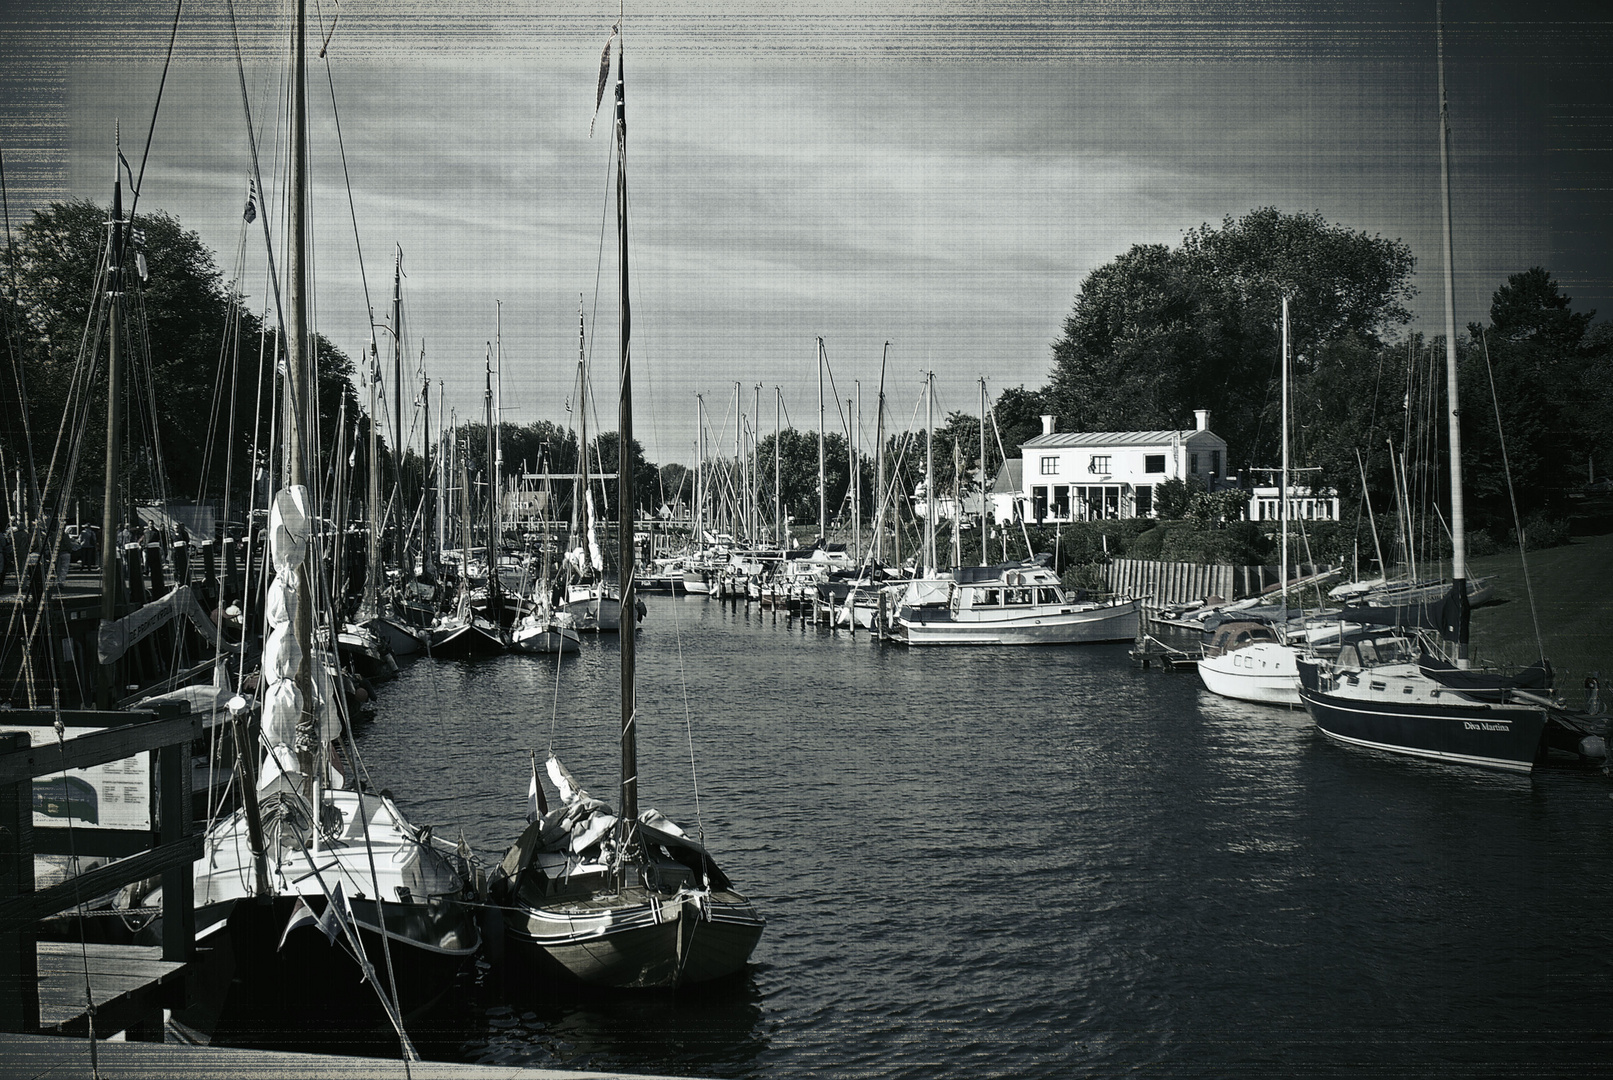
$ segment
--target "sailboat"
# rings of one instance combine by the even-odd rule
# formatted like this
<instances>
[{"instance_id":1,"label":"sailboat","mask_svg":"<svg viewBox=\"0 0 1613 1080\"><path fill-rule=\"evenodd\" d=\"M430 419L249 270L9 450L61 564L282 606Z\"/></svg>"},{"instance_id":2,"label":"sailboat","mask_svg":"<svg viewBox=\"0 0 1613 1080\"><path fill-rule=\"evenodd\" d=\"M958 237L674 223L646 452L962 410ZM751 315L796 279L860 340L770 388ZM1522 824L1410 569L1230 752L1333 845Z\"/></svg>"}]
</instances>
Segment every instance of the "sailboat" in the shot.
<instances>
[{"instance_id":1,"label":"sailboat","mask_svg":"<svg viewBox=\"0 0 1613 1080\"><path fill-rule=\"evenodd\" d=\"M209 826L195 871L197 941L234 965L229 993L203 996L177 1019L225 1028L238 1022L257 1033L338 1034L377 1019L396 1030L406 1056L415 1056L403 1025L441 999L480 946L478 926L465 902L475 898L469 853L412 824L390 795L367 790L339 707L334 680L315 642L315 626L334 617L319 587L322 539L306 474L318 451L309 391L313 381L307 287L305 0L297 0L293 50L285 341L283 482L268 511L268 553L275 575L266 592L267 639L262 660L261 761L248 734L248 702L231 700L245 792L239 809Z\"/></svg>"},{"instance_id":2,"label":"sailboat","mask_svg":"<svg viewBox=\"0 0 1613 1080\"><path fill-rule=\"evenodd\" d=\"M1288 527L1290 506L1289 429L1289 308L1287 295L1282 298L1282 438L1279 501L1281 542L1279 608L1273 619L1258 617L1254 608L1226 615L1220 624L1206 630L1207 640L1203 658L1196 663L1204 687L1221 696L1264 704L1300 706L1297 660L1310 625L1303 617L1295 619L1289 607L1289 542ZM1339 633L1335 622L1322 631L1333 637Z\"/></svg>"},{"instance_id":3,"label":"sailboat","mask_svg":"<svg viewBox=\"0 0 1613 1080\"><path fill-rule=\"evenodd\" d=\"M1300 659L1301 700L1319 728L1330 738L1349 745L1429 759L1526 773L1546 762L1552 748L1578 754L1586 736L1601 733L1560 708L1547 693L1549 668L1543 663L1517 679L1468 670L1469 612L1455 317L1449 171L1449 131L1443 55L1442 4L1437 28L1443 225L1446 384L1451 504L1452 580L1441 618L1440 636L1455 644L1455 665L1426 654L1426 642L1386 631L1344 646L1336 660Z\"/></svg>"},{"instance_id":4,"label":"sailboat","mask_svg":"<svg viewBox=\"0 0 1613 1080\"><path fill-rule=\"evenodd\" d=\"M561 802L551 811L534 767L526 827L493 876L490 895L502 906L508 955L534 972L609 987L680 987L732 975L744 967L764 928L765 921L715 864L705 846L655 810L639 811L636 742L635 634L621 633L621 779L619 812L589 794L551 754L545 766ZM620 49L615 86L615 116L621 320L619 427L620 459L625 462L633 440L627 223L625 92ZM618 504L621 550L619 581L624 623L634 601L634 499L632 470L621 469Z\"/></svg>"},{"instance_id":5,"label":"sailboat","mask_svg":"<svg viewBox=\"0 0 1613 1080\"><path fill-rule=\"evenodd\" d=\"M580 647L580 637L575 627L575 620L568 612L556 610L551 593L550 547L546 528L543 537L543 554L540 572L535 582L530 583L531 594L524 611L510 631L510 648L515 651L545 654L577 651ZM550 504L547 472L545 468L543 505L546 511Z\"/></svg>"}]
</instances>

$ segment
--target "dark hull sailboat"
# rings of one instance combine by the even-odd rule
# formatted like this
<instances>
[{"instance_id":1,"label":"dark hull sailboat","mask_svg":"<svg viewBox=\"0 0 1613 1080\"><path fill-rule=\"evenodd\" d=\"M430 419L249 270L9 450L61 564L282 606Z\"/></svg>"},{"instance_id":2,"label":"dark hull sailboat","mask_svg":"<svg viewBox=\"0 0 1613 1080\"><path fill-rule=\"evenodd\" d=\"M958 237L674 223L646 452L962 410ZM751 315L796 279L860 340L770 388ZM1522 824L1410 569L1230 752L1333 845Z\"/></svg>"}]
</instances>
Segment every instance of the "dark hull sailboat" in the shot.
<instances>
[{"instance_id":1,"label":"dark hull sailboat","mask_svg":"<svg viewBox=\"0 0 1613 1080\"><path fill-rule=\"evenodd\" d=\"M455 620L433 628L430 632L429 654L438 658L464 658L502 654L506 649L504 640L492 626L475 619Z\"/></svg>"},{"instance_id":2,"label":"dark hull sailboat","mask_svg":"<svg viewBox=\"0 0 1613 1080\"><path fill-rule=\"evenodd\" d=\"M1540 704L1475 700L1425 677L1413 664L1392 665L1360 670L1339 670L1321 661L1299 659L1300 698L1319 728L1331 738L1350 745L1453 763L1527 772L1546 761L1548 708Z\"/></svg>"},{"instance_id":3,"label":"dark hull sailboat","mask_svg":"<svg viewBox=\"0 0 1613 1080\"><path fill-rule=\"evenodd\" d=\"M600 987L673 988L734 975L744 968L766 924L712 860L704 847L655 810L639 811L636 736L635 634L634 495L631 470L622 470L617 503L620 544L619 601L599 600L600 609L629 622L628 632L620 633L621 736L620 813L586 793L551 754L545 768L561 799L551 812L534 767L527 826L491 880L489 893L501 909L508 953L537 979L559 975ZM619 53L615 97L618 227L621 285L621 332L618 458L625 461L632 442L632 398L626 212L624 84Z\"/></svg>"}]
</instances>

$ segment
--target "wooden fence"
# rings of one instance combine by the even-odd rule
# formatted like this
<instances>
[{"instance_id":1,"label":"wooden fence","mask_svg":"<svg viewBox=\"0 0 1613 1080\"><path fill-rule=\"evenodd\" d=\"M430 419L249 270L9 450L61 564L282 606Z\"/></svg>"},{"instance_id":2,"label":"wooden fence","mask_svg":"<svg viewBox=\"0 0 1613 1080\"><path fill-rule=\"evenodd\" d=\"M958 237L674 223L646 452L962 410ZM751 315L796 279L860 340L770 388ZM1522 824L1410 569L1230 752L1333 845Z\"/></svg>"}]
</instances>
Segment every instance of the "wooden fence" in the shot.
<instances>
[{"instance_id":1,"label":"wooden fence","mask_svg":"<svg viewBox=\"0 0 1613 1080\"><path fill-rule=\"evenodd\" d=\"M1187 603L1213 597L1229 600L1260 594L1278 587L1281 581L1281 569L1277 566L1241 566L1168 562L1149 560L1117 559L1106 565L1105 573L1107 586L1112 593L1143 598L1148 606L1157 607ZM1289 568L1290 581L1318 572L1318 568L1310 564L1292 564Z\"/></svg>"}]
</instances>

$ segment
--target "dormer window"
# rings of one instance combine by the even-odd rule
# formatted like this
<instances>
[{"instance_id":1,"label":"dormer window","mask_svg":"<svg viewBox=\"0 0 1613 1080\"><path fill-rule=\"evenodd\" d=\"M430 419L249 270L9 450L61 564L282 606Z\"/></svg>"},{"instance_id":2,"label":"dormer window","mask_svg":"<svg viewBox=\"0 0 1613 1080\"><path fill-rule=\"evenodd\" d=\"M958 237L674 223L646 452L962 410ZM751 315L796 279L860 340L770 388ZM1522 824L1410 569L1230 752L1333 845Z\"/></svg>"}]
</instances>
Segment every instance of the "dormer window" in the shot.
<instances>
[{"instance_id":1,"label":"dormer window","mask_svg":"<svg viewBox=\"0 0 1613 1080\"><path fill-rule=\"evenodd\" d=\"M1095 474L1107 474L1111 472L1111 455L1093 455L1090 460L1089 471Z\"/></svg>"}]
</instances>

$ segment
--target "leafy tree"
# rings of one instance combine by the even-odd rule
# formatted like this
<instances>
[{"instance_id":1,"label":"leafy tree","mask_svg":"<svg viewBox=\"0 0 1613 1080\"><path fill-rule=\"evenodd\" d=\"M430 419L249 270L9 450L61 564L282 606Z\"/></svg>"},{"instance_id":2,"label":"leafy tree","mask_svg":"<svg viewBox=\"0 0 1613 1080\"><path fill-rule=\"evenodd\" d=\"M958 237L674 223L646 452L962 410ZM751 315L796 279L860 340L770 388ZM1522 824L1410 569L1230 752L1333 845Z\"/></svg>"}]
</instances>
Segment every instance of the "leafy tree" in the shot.
<instances>
[{"instance_id":1,"label":"leafy tree","mask_svg":"<svg viewBox=\"0 0 1613 1080\"><path fill-rule=\"evenodd\" d=\"M1279 370L1281 297L1290 297L1290 342L1297 372L1313 367L1321 345L1350 335L1375 348L1384 330L1408 321L1413 260L1407 245L1330 224L1317 214L1286 214L1264 207L1214 228L1206 224L1188 233L1179 248L1140 244L1088 275L1082 283L1060 339L1054 343L1054 367L1044 400L1065 430L1141 430L1184 426L1193 409L1211 409L1213 428L1228 440L1230 461L1259 465L1275 459L1278 428L1276 382Z\"/></svg>"},{"instance_id":2,"label":"leafy tree","mask_svg":"<svg viewBox=\"0 0 1613 1080\"><path fill-rule=\"evenodd\" d=\"M1538 266L1510 276L1494 293L1489 327L1472 326L1461 353L1463 417L1464 478L1477 523L1511 526L1511 503L1507 489L1506 464L1510 464L1513 492L1523 513L1537 512L1551 505L1565 487L1577 486L1588 476L1589 456L1609 441L1606 389L1595 387L1593 373L1606 365L1606 350L1588 335L1595 312L1574 312L1572 302L1546 270ZM1497 410L1505 437L1505 464L1497 424Z\"/></svg>"}]
</instances>

